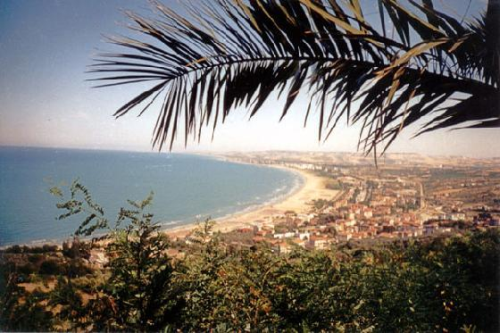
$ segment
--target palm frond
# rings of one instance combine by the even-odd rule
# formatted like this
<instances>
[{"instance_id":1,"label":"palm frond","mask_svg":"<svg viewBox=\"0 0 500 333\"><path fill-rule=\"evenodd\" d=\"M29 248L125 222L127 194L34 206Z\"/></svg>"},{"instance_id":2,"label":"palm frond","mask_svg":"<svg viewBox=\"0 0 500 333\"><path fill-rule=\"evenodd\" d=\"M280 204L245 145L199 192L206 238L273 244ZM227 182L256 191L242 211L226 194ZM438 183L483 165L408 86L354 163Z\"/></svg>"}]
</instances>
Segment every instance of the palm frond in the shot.
<instances>
[{"instance_id":1,"label":"palm frond","mask_svg":"<svg viewBox=\"0 0 500 333\"><path fill-rule=\"evenodd\" d=\"M116 110L115 116L120 117L139 107L141 115L152 106L159 96L163 98L153 136L152 144L160 149L167 143L171 149L178 132L183 128L185 143L191 134L199 139L203 128L209 126L214 130L237 107L246 106L251 117L260 110L273 91L277 91L285 100L281 118L285 117L299 94L308 94L310 100L305 122L316 109L319 119L319 140L327 139L343 117L352 123L361 122L360 146L367 153L384 143L386 149L404 128L423 119L427 120L419 133L467 124L473 128L500 126L498 21L500 8L497 2L490 1L485 15L473 23L463 24L458 19L436 10L431 0L416 1L410 0L405 5L395 0L377 0L381 27L369 21L359 1L317 0L216 0L186 5L187 15L181 16L159 2L151 1L156 17L148 18L129 12L125 13L135 24L130 28L144 36L139 40L125 37L109 38L109 42L123 48L124 52L99 55L89 71L100 75L93 79L102 83L101 87L152 81L154 85ZM387 35L389 28L395 31L395 38ZM449 103L455 97L461 98L458 102ZM360 107L352 107L356 100Z\"/></svg>"}]
</instances>

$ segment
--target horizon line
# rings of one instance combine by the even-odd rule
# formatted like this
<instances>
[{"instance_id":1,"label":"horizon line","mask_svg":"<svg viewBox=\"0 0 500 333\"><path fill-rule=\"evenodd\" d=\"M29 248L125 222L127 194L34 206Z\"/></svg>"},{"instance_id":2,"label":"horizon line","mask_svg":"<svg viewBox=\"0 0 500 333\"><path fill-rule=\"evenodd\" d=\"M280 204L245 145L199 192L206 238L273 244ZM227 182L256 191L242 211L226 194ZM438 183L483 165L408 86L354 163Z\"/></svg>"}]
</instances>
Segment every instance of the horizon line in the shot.
<instances>
[{"instance_id":1,"label":"horizon line","mask_svg":"<svg viewBox=\"0 0 500 333\"><path fill-rule=\"evenodd\" d=\"M373 154L367 155L361 152L343 151L325 151L303 150L274 149L258 150L189 150L185 149L172 151L158 150L151 149L151 150L128 148L116 148L94 147L79 147L57 146L18 145L0 143L0 148L15 148L38 149L61 149L70 150L93 151L124 152L167 154L208 155L235 153L245 154L256 153L283 152L281 153L304 153L327 154L345 154L358 155L365 158L373 158ZM415 155L433 158L445 157L448 158L463 158L475 160L491 160L500 159L500 155L485 157L474 157L463 155L424 154L417 152L387 152L383 155L377 156L377 159L392 155Z\"/></svg>"}]
</instances>

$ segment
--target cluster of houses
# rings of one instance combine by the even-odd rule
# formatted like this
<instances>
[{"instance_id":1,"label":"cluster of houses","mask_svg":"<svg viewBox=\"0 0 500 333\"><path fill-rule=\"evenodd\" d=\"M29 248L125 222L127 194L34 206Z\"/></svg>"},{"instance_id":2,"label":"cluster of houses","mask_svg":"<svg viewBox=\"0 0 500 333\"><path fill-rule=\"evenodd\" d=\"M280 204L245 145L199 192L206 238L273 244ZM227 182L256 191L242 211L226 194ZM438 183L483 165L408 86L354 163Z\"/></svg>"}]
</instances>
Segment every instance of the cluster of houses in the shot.
<instances>
[{"instance_id":1,"label":"cluster of houses","mask_svg":"<svg viewBox=\"0 0 500 333\"><path fill-rule=\"evenodd\" d=\"M390 239L414 237L423 235L423 227L416 221L414 216L409 214L397 219L392 219L385 222L378 222L372 218L373 211L357 204L356 213L353 219L336 219L330 214L319 214L297 215L292 213L270 217L268 222L260 223L235 230L233 233L246 234L248 240L250 235L253 243L267 242L279 253L287 253L297 246L309 249L329 249L331 245L351 240L359 240L369 238L381 238ZM237 241L233 241L234 246L241 245Z\"/></svg>"},{"instance_id":2,"label":"cluster of houses","mask_svg":"<svg viewBox=\"0 0 500 333\"><path fill-rule=\"evenodd\" d=\"M374 239L391 240L448 233L453 233L459 226L447 224L450 220L441 220L420 222L416 214L410 213L404 214L397 218L383 219L379 220L365 217L370 216L370 210L365 207L356 209L358 218L363 216L363 219L335 219L332 215L320 214L296 215L292 213L270 217L268 222L260 223L237 229L231 233L239 234L241 238L247 240L251 239L251 242L242 242L234 239L229 245L235 247L249 246L264 242L268 243L277 253L288 253L295 247L301 247L307 249L328 249L333 245L351 240ZM478 218L471 227L499 227L499 218L488 217Z\"/></svg>"},{"instance_id":3,"label":"cluster of houses","mask_svg":"<svg viewBox=\"0 0 500 333\"><path fill-rule=\"evenodd\" d=\"M352 240L375 239L393 240L455 232L458 229L477 227L494 227L499 225L498 217L483 214L474 217L461 211L437 214L428 214L433 209L426 209L420 183L396 177L366 181L349 177L339 177L344 189L334 200L322 202L318 205L312 205L311 214L296 214L292 212L268 217L265 221L258 221L250 226L232 232L242 236L247 245L263 242L269 243L278 253L287 253L297 246L309 249L328 249L334 244ZM232 242L232 246L242 246L244 242L239 241L237 236Z\"/></svg>"}]
</instances>

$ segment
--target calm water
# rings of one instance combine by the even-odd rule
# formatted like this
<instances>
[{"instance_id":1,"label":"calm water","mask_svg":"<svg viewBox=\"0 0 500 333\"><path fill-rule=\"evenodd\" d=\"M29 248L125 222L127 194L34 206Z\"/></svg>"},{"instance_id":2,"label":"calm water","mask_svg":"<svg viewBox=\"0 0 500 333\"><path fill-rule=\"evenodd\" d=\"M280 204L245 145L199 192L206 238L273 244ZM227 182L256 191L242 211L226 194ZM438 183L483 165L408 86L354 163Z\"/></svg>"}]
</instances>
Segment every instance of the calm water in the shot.
<instances>
[{"instance_id":1,"label":"calm water","mask_svg":"<svg viewBox=\"0 0 500 333\"><path fill-rule=\"evenodd\" d=\"M48 193L50 187L64 183L69 184L77 177L89 189L95 201L103 206L106 214L113 222L120 207L126 206L126 199L141 200L154 190L155 196L150 210L166 228L173 227L210 217L220 217L261 204L288 193L302 181L296 174L281 170L253 165L246 165L220 161L212 158L192 155L58 149L0 147L0 245L45 240L59 240L69 237L82 219L56 221L55 217L61 213L55 206L57 199Z\"/></svg>"}]
</instances>

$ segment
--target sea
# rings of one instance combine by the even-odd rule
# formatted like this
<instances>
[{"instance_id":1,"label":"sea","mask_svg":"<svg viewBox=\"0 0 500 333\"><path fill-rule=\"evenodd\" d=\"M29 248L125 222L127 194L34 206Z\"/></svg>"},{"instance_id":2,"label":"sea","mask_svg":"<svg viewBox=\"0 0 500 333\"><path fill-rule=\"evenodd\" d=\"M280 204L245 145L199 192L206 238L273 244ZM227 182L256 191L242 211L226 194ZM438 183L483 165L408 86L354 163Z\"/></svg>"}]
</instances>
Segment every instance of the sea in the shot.
<instances>
[{"instance_id":1,"label":"sea","mask_svg":"<svg viewBox=\"0 0 500 333\"><path fill-rule=\"evenodd\" d=\"M253 209L284 197L300 187L303 181L300 175L290 171L264 166L229 162L210 156L170 153L161 153L41 148L0 147L0 246L19 244L34 244L54 241L58 242L71 237L85 216L78 216L63 220L55 219L64 212L55 206L62 200L51 194L49 190L55 186L69 194L69 185L76 179L88 189L94 201L104 208L105 215L113 225L121 206L131 208L126 200L143 200L153 190L154 198L149 210L154 216L154 220L166 229L203 221L208 218L220 218L239 212Z\"/></svg>"}]
</instances>

